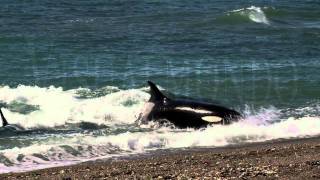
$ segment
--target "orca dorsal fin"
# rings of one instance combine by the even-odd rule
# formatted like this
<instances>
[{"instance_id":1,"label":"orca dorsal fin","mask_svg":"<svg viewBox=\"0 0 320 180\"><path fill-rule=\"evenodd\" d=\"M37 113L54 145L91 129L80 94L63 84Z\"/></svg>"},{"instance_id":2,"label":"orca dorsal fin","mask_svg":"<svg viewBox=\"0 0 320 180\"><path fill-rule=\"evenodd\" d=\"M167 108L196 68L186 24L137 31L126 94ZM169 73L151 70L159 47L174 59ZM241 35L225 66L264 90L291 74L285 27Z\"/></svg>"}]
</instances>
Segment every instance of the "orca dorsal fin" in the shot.
<instances>
[{"instance_id":1,"label":"orca dorsal fin","mask_svg":"<svg viewBox=\"0 0 320 180\"><path fill-rule=\"evenodd\" d=\"M150 87L150 92L151 96L149 100L149 102L161 101L165 99L165 98L168 99L166 96L161 93L161 92L153 82L149 81L147 81Z\"/></svg>"},{"instance_id":2,"label":"orca dorsal fin","mask_svg":"<svg viewBox=\"0 0 320 180\"><path fill-rule=\"evenodd\" d=\"M2 112L1 107L0 109L0 113L3 125L3 127L7 126L8 124L8 123Z\"/></svg>"}]
</instances>

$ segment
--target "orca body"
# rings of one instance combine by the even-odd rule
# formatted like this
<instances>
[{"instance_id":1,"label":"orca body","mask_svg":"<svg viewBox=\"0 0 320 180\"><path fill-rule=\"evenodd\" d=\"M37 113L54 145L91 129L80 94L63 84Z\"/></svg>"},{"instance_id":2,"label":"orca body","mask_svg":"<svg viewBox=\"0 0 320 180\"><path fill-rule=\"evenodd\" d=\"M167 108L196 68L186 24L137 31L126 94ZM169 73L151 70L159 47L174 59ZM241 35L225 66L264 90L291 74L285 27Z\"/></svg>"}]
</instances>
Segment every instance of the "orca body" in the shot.
<instances>
[{"instance_id":1,"label":"orca body","mask_svg":"<svg viewBox=\"0 0 320 180\"><path fill-rule=\"evenodd\" d=\"M10 130L15 131L21 131L25 129L17 125L11 124L9 124L7 120L4 116L2 111L0 107L0 114L2 121L2 129Z\"/></svg>"},{"instance_id":2,"label":"orca body","mask_svg":"<svg viewBox=\"0 0 320 180\"><path fill-rule=\"evenodd\" d=\"M242 115L236 111L220 106L208 103L203 102L199 102L191 100L177 100L171 99L162 94L160 90L156 86L153 82L148 81L150 88L150 92L151 96L149 100L146 104L144 110L139 118L142 123L144 123L148 121L167 120L179 128L198 128L205 127L210 124L229 124L233 121L237 121Z\"/></svg>"}]
</instances>

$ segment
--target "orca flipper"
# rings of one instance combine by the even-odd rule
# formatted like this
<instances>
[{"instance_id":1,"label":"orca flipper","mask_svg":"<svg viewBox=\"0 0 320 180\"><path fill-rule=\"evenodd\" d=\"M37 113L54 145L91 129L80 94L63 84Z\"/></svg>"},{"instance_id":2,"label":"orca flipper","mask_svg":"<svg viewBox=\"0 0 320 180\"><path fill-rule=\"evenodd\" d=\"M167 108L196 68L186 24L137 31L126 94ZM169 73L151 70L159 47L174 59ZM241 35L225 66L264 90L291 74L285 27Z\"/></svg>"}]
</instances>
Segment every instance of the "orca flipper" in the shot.
<instances>
[{"instance_id":1,"label":"orca flipper","mask_svg":"<svg viewBox=\"0 0 320 180\"><path fill-rule=\"evenodd\" d=\"M3 125L3 127L7 126L9 124L3 114L1 108L0 109L0 113Z\"/></svg>"},{"instance_id":2,"label":"orca flipper","mask_svg":"<svg viewBox=\"0 0 320 180\"><path fill-rule=\"evenodd\" d=\"M150 87L150 92L151 96L149 100L149 102L161 101L165 99L165 98L168 99L166 96L161 93L161 92L153 82L149 81L147 81Z\"/></svg>"}]
</instances>

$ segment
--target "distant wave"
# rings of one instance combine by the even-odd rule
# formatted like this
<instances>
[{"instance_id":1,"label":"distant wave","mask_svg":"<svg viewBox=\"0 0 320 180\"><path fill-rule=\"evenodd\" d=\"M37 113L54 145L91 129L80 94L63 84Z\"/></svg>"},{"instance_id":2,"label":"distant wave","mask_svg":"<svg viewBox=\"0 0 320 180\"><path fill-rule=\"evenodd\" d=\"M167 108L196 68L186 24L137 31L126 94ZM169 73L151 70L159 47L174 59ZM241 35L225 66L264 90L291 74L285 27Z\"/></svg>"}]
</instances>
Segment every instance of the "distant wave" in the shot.
<instances>
[{"instance_id":1,"label":"distant wave","mask_svg":"<svg viewBox=\"0 0 320 180\"><path fill-rule=\"evenodd\" d=\"M247 17L252 21L258 23L269 24L269 21L266 16L263 10L259 7L251 6L251 7L239 9L231 11L230 14L240 15L246 17Z\"/></svg>"},{"instance_id":2,"label":"distant wave","mask_svg":"<svg viewBox=\"0 0 320 180\"><path fill-rule=\"evenodd\" d=\"M265 12L268 8L266 7L260 8L262 7L250 6L252 7L243 8L229 11L223 16L218 18L219 21L225 23L236 23L251 22L264 24L269 25L270 23L270 22Z\"/></svg>"}]
</instances>

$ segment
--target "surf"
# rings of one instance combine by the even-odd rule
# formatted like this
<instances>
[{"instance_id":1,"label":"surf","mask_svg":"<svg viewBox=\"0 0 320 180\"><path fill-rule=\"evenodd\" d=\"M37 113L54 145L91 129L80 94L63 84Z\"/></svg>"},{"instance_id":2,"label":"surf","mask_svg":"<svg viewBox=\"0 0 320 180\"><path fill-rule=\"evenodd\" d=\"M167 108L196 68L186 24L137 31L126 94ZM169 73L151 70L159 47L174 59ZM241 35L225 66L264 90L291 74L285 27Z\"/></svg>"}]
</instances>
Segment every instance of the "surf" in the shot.
<instances>
[{"instance_id":1,"label":"surf","mask_svg":"<svg viewBox=\"0 0 320 180\"><path fill-rule=\"evenodd\" d=\"M111 158L149 152L159 149L186 148L195 147L218 147L236 144L267 141L272 140L319 136L320 128L319 106L316 104L289 110L272 107L251 108L245 105L242 111L244 118L228 126L218 125L211 125L206 128L196 129L191 128L183 129L178 129L171 126L160 126L155 121L142 125L135 123L137 116L150 97L147 87L132 89L122 89L115 87L106 87L94 90L80 88L67 90L57 87L20 86L13 88L4 85L0 90L0 101L10 106L2 109L9 123L18 124L28 131L22 132L13 132L0 135L0 173L23 171L78 163L91 160ZM11 102L18 101L25 105L39 107L31 112L17 112Z\"/></svg>"}]
</instances>

